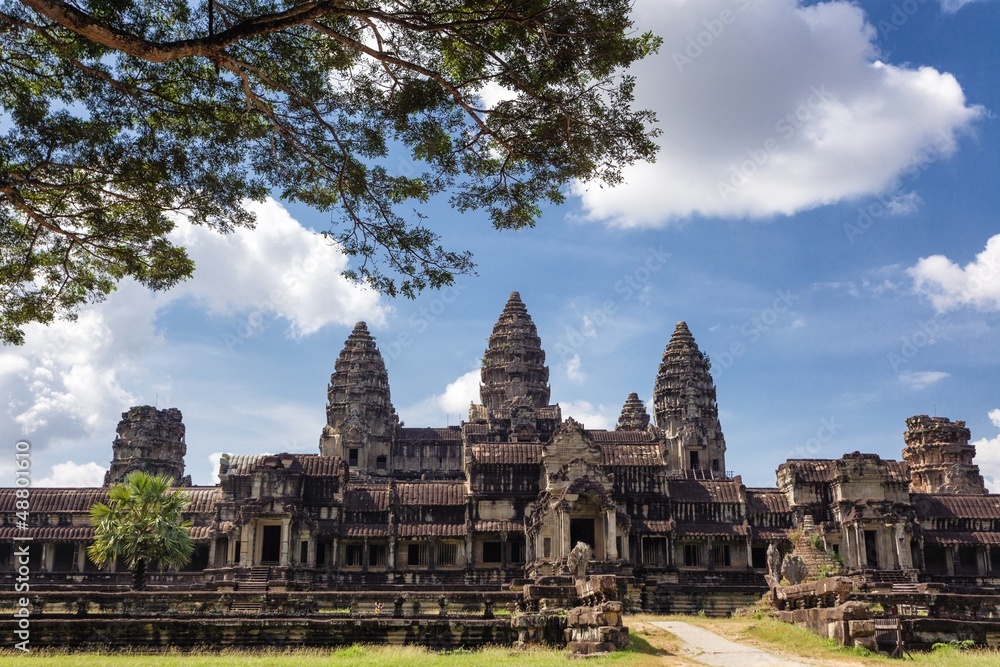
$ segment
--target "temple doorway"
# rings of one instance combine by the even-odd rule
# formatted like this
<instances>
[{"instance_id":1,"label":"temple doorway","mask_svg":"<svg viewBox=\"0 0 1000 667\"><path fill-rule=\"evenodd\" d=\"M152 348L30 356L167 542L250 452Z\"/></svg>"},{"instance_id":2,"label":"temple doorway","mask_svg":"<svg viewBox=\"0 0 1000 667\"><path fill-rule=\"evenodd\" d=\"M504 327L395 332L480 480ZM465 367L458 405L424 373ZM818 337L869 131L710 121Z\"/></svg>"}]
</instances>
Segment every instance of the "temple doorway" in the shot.
<instances>
[{"instance_id":1,"label":"temple doorway","mask_svg":"<svg viewBox=\"0 0 1000 667\"><path fill-rule=\"evenodd\" d=\"M595 520L592 518L571 518L570 523L570 548L574 547L579 542L583 542L591 547L592 552L596 553L595 530Z\"/></svg>"},{"instance_id":2,"label":"temple doorway","mask_svg":"<svg viewBox=\"0 0 1000 667\"><path fill-rule=\"evenodd\" d=\"M261 563L278 563L280 559L281 547L281 525L263 525L261 552Z\"/></svg>"}]
</instances>

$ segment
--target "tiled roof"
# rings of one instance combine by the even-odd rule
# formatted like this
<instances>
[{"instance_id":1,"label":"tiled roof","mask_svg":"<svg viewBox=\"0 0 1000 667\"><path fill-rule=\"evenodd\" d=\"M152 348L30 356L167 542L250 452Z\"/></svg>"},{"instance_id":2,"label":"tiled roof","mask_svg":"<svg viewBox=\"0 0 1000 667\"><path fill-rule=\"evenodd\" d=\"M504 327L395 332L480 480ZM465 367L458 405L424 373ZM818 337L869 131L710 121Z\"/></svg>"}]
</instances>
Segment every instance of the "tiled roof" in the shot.
<instances>
[{"instance_id":1,"label":"tiled roof","mask_svg":"<svg viewBox=\"0 0 1000 667\"><path fill-rule=\"evenodd\" d=\"M909 484L910 480L910 476L907 461L885 460L884 462L889 473L889 481L892 482Z\"/></svg>"},{"instance_id":2,"label":"tiled roof","mask_svg":"<svg viewBox=\"0 0 1000 667\"><path fill-rule=\"evenodd\" d=\"M923 536L926 543L945 546L956 545L972 545L976 544L991 545L1000 545L1000 532L994 531L925 531Z\"/></svg>"},{"instance_id":3,"label":"tiled roof","mask_svg":"<svg viewBox=\"0 0 1000 667\"><path fill-rule=\"evenodd\" d=\"M211 512L222 489L214 487L193 487L178 489L188 494L191 499L191 503L185 512L204 513Z\"/></svg>"},{"instance_id":4,"label":"tiled roof","mask_svg":"<svg viewBox=\"0 0 1000 667\"><path fill-rule=\"evenodd\" d=\"M109 491L105 488L50 488L43 487L30 489L30 513L87 513L96 502L107 502ZM187 512L204 513L212 510L219 489L215 487L181 487L174 489L186 493L191 497L192 503ZM16 488L1 488L0 493L0 513L8 514L15 512Z\"/></svg>"},{"instance_id":5,"label":"tiled roof","mask_svg":"<svg viewBox=\"0 0 1000 667\"><path fill-rule=\"evenodd\" d=\"M747 489L747 509L748 513L778 513L782 514L790 512L790 509L787 497L783 492L772 489Z\"/></svg>"},{"instance_id":6,"label":"tiled roof","mask_svg":"<svg viewBox=\"0 0 1000 667\"><path fill-rule=\"evenodd\" d=\"M601 446L602 454L602 464L609 466L660 466L664 465L659 445L649 444L606 444Z\"/></svg>"},{"instance_id":7,"label":"tiled roof","mask_svg":"<svg viewBox=\"0 0 1000 667\"><path fill-rule=\"evenodd\" d=\"M1 526L0 531L0 540L8 541L18 537L29 537L33 540L44 541L89 541L93 539L94 527L86 526L31 527L26 530L20 530L13 526Z\"/></svg>"},{"instance_id":8,"label":"tiled roof","mask_svg":"<svg viewBox=\"0 0 1000 667\"><path fill-rule=\"evenodd\" d=\"M426 440L461 442L461 430L457 427L454 428L403 428L399 429L399 440L403 441Z\"/></svg>"},{"instance_id":9,"label":"tiled roof","mask_svg":"<svg viewBox=\"0 0 1000 667\"><path fill-rule=\"evenodd\" d=\"M926 518L960 518L983 519L1000 519L1000 495L962 495L912 494L911 498L918 516Z\"/></svg>"},{"instance_id":10,"label":"tiled roof","mask_svg":"<svg viewBox=\"0 0 1000 667\"><path fill-rule=\"evenodd\" d=\"M284 460L291 459L288 468L292 470L298 469L303 474L313 476L338 476L342 459L338 457L327 457L316 454L298 454L283 453L274 455L233 455L229 456L228 474L237 475L247 475L257 469L273 468L280 469L285 467Z\"/></svg>"},{"instance_id":11,"label":"tiled roof","mask_svg":"<svg viewBox=\"0 0 1000 667\"><path fill-rule=\"evenodd\" d=\"M747 535L747 527L742 524L698 523L678 523L675 527L675 536L680 537L740 537Z\"/></svg>"},{"instance_id":12,"label":"tiled roof","mask_svg":"<svg viewBox=\"0 0 1000 667\"><path fill-rule=\"evenodd\" d=\"M95 502L107 502L107 488L31 488L30 493L30 513L53 513L62 512L67 513L82 512L87 513ZM15 512L16 488L2 488L0 492L0 513L9 514Z\"/></svg>"},{"instance_id":13,"label":"tiled roof","mask_svg":"<svg viewBox=\"0 0 1000 667\"><path fill-rule=\"evenodd\" d=\"M90 526L54 526L31 527L26 530L20 530L13 526L2 526L0 530L0 540L12 540L16 537L29 537L33 540L44 541L91 541L94 536L94 528ZM194 526L190 528L191 537L198 542L209 539L211 535L211 528L207 526Z\"/></svg>"},{"instance_id":14,"label":"tiled roof","mask_svg":"<svg viewBox=\"0 0 1000 667\"><path fill-rule=\"evenodd\" d=\"M397 530L398 537L460 537L465 536L467 531L465 524L450 524L432 523L430 524L423 523L419 524L399 524Z\"/></svg>"},{"instance_id":15,"label":"tiled roof","mask_svg":"<svg viewBox=\"0 0 1000 667\"><path fill-rule=\"evenodd\" d=\"M411 483L397 483L396 488L397 496L399 504L405 506L463 505L465 503L466 487L465 482L415 482Z\"/></svg>"},{"instance_id":16,"label":"tiled roof","mask_svg":"<svg viewBox=\"0 0 1000 667\"><path fill-rule=\"evenodd\" d=\"M538 444L510 443L485 443L468 446L470 458L480 465L538 465L541 459L542 446Z\"/></svg>"},{"instance_id":17,"label":"tiled roof","mask_svg":"<svg viewBox=\"0 0 1000 667\"><path fill-rule=\"evenodd\" d=\"M384 511L389 509L389 493L387 485L371 486L363 486L359 485L350 487L345 493L345 510L350 511Z\"/></svg>"},{"instance_id":18,"label":"tiled roof","mask_svg":"<svg viewBox=\"0 0 1000 667\"><path fill-rule=\"evenodd\" d=\"M523 522L507 520L480 520L475 523L475 531L480 532L500 533L503 532L524 532L524 527Z\"/></svg>"},{"instance_id":19,"label":"tiled roof","mask_svg":"<svg viewBox=\"0 0 1000 667\"><path fill-rule=\"evenodd\" d=\"M343 537L356 538L385 537L389 535L389 528L387 524L344 524L341 529Z\"/></svg>"},{"instance_id":20,"label":"tiled roof","mask_svg":"<svg viewBox=\"0 0 1000 667\"><path fill-rule=\"evenodd\" d=\"M780 465L779 470L783 468L792 468L795 472L795 476L798 481L808 483L816 483L829 482L833 480L836 470L836 461L829 459L789 459L787 462Z\"/></svg>"},{"instance_id":21,"label":"tiled roof","mask_svg":"<svg viewBox=\"0 0 1000 667\"><path fill-rule=\"evenodd\" d=\"M787 538L788 533L787 529L767 527L755 527L751 527L753 539L760 541L779 541Z\"/></svg>"},{"instance_id":22,"label":"tiled roof","mask_svg":"<svg viewBox=\"0 0 1000 667\"><path fill-rule=\"evenodd\" d=\"M657 442L657 438L647 431L617 430L587 430L586 432L592 439L596 443L644 444Z\"/></svg>"},{"instance_id":23,"label":"tiled roof","mask_svg":"<svg viewBox=\"0 0 1000 667\"><path fill-rule=\"evenodd\" d=\"M709 502L740 503L740 483L736 481L681 480L668 480L668 494L672 499L685 502Z\"/></svg>"},{"instance_id":24,"label":"tiled roof","mask_svg":"<svg viewBox=\"0 0 1000 667\"><path fill-rule=\"evenodd\" d=\"M674 527L674 520L660 520L632 519L631 531L638 533L662 533L671 532Z\"/></svg>"}]
</instances>

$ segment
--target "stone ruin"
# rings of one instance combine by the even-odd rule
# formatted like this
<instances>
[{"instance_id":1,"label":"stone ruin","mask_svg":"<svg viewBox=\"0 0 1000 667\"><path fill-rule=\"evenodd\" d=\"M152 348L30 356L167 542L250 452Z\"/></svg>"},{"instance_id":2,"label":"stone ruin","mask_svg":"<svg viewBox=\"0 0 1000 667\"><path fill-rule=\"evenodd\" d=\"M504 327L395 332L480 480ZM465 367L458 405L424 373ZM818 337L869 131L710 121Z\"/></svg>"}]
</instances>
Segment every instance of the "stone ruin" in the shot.
<instances>
[{"instance_id":1,"label":"stone ruin","mask_svg":"<svg viewBox=\"0 0 1000 667\"><path fill-rule=\"evenodd\" d=\"M859 595L911 595L898 608L928 610L946 620L957 606L943 603L945 594L965 599L966 620L987 625L1000 616L989 601L1000 587L1000 496L986 493L964 422L920 415L907 420L902 461L856 452L834 459L791 459L778 466L776 488L748 487L726 467L726 449L710 365L684 321L677 324L664 350L652 387L653 418L635 391L628 394L615 430L591 429L569 417L552 401L545 351L520 293L508 298L483 353L480 399L458 425L414 428L401 425L392 404L388 371L377 342L363 322L354 327L333 365L316 453L224 454L217 485L192 487L184 469L185 431L180 410L141 406L122 414L105 487L92 489L32 489L33 512L26 533L9 522L16 509L16 489L0 489L4 541L0 542L1 604L9 604L15 573L14 534L32 538L31 568L38 634L65 621L73 604L93 615L104 614L78 593L106 596L107 633L95 624L81 636L112 637L122 618L161 615L181 637L187 631L207 640L234 618L284 619L274 626L299 641L327 641L311 632L345 607L350 618L366 618L374 599L401 624L409 617L424 625L417 635L394 628L390 636L443 646L510 641L537 622L552 630L534 634L556 643L577 642L596 650L625 644L627 634L618 623L624 611L726 615L769 594L783 613L838 598L815 587L842 572ZM93 534L87 513L94 502L106 500L108 487L136 469L171 475L189 494L195 557L186 568L149 574L150 597L128 597L129 575L112 565L98 569L85 555ZM522 605L517 628L491 611L510 602ZM346 630L329 642L357 639ZM914 598L916 586L933 598ZM782 587L781 577L802 582Z\"/></svg>"}]
</instances>

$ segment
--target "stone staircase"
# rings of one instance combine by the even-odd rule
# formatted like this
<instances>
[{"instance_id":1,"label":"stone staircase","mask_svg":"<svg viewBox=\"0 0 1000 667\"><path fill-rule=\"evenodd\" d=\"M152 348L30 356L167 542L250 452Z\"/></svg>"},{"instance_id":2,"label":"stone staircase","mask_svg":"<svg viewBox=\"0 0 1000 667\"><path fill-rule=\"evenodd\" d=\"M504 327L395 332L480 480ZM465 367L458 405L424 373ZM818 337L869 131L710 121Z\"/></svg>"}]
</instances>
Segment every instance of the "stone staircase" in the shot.
<instances>
[{"instance_id":1,"label":"stone staircase","mask_svg":"<svg viewBox=\"0 0 1000 667\"><path fill-rule=\"evenodd\" d=\"M246 592L253 592L266 593L268 589L268 583L270 572L270 567L265 566L263 567L255 567L251 569L250 576L245 580L236 582L235 591Z\"/></svg>"},{"instance_id":2,"label":"stone staircase","mask_svg":"<svg viewBox=\"0 0 1000 667\"><path fill-rule=\"evenodd\" d=\"M814 580L822 578L822 573L835 574L840 572L841 568L831 553L826 552L822 547L814 547L812 542L817 534L812 514L807 514L803 518L800 528L801 532L801 538L790 554L800 557L808 569L807 580Z\"/></svg>"}]
</instances>

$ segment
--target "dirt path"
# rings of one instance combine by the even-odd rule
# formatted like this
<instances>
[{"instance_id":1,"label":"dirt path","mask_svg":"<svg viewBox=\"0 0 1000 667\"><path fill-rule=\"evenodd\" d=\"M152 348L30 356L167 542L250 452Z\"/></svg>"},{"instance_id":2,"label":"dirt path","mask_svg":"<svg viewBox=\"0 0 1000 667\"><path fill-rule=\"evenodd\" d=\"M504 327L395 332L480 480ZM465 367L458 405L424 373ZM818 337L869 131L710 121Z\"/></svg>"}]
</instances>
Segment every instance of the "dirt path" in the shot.
<instances>
[{"instance_id":1,"label":"dirt path","mask_svg":"<svg viewBox=\"0 0 1000 667\"><path fill-rule=\"evenodd\" d=\"M761 649L748 646L731 641L711 631L684 622L672 621L657 621L650 624L670 632L683 642L683 654L686 658L714 667L813 667L818 663L799 658L789 658Z\"/></svg>"}]
</instances>

